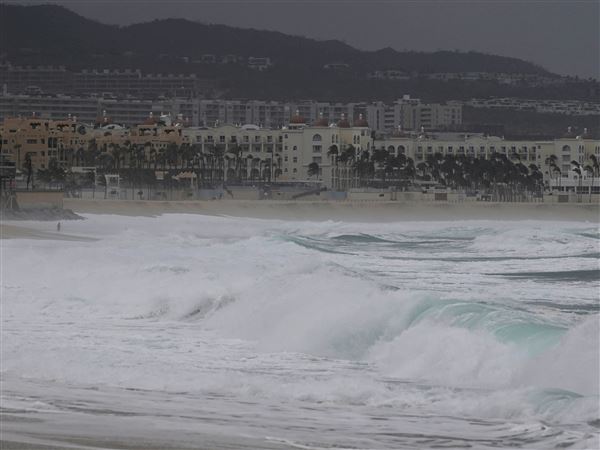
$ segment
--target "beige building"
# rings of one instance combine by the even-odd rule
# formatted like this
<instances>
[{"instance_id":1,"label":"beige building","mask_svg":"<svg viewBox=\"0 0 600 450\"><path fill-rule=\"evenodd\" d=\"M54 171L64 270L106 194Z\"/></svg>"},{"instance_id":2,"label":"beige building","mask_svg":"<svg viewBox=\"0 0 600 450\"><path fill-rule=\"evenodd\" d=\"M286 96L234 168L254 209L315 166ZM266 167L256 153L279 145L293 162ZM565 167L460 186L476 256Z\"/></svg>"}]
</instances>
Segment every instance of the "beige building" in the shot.
<instances>
[{"instance_id":1,"label":"beige building","mask_svg":"<svg viewBox=\"0 0 600 450\"><path fill-rule=\"evenodd\" d=\"M72 163L74 156L75 149L87 146L91 136L88 128L71 119L56 121L34 117L22 118L5 119L0 130L2 145L2 152L10 161L14 161L18 170L22 170L26 160L30 157L33 169L44 169L48 167L51 159L55 158L60 165L65 167Z\"/></svg>"},{"instance_id":2,"label":"beige building","mask_svg":"<svg viewBox=\"0 0 600 450\"><path fill-rule=\"evenodd\" d=\"M97 152L116 154L121 149L120 167L127 167L132 157L126 155L133 148L143 149L143 160L148 166L156 155L175 145L179 149L185 145L193 155L212 154L225 156L223 179L231 178L234 170L242 169L249 180L267 179L285 182L318 182L329 188L344 189L351 187L353 175L349 165L335 164L336 157L352 152L352 159L358 159L364 152L382 149L393 155L403 154L417 165L435 154L488 158L495 153L503 154L514 161L519 161L528 166L535 164L542 172L547 186L559 191L574 190L596 184L593 191L600 190L598 176L593 177L582 168L590 164L592 155L600 160L600 141L584 136L569 136L551 141L515 141L473 133L397 133L385 138L372 140L370 125L361 117L352 122L343 115L340 120L331 121L323 116L313 122L296 113L284 127L271 129L255 125L204 127L188 127L182 116L177 117L149 115L141 125L127 128L114 124L107 115L100 116L95 127L79 123L74 117L63 120L52 120L35 117L5 119L0 129L2 153L9 161L15 161L18 169L22 170L26 157L30 156L34 170L47 168L53 157L64 168L82 164L77 154L82 149L87 150L93 143ZM309 174L309 167L315 162L319 171ZM574 161L581 166L581 176L577 172ZM185 158L180 153L179 161Z\"/></svg>"}]
</instances>

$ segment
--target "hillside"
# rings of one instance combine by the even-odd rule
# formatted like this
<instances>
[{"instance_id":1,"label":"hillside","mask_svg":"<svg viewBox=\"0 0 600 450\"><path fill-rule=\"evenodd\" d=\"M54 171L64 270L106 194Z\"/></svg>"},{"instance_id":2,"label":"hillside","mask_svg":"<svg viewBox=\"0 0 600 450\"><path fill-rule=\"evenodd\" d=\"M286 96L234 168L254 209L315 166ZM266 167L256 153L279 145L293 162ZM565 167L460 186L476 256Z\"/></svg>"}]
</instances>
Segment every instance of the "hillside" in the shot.
<instances>
[{"instance_id":1,"label":"hillside","mask_svg":"<svg viewBox=\"0 0 600 450\"><path fill-rule=\"evenodd\" d=\"M26 6L0 4L0 56L14 65L65 65L69 70L76 71L85 68L138 68L145 72L172 73L193 73L202 78L217 80L220 96L273 99L315 98L334 101L393 100L405 92L429 100L440 100L481 96L520 96L525 89L527 97L536 97L535 89L502 85L490 80L470 82L455 80L448 82L427 79L428 74L446 72L476 72L528 74L553 79L557 76L536 65L519 59L473 52L440 51L436 52L400 52L390 48L373 51L362 51L336 40L322 41L270 31L236 28L223 25L209 25L181 19L165 19L122 27L107 25L82 17L63 7L54 5ZM589 95L589 86L542 89L540 95L549 94L556 98L584 98ZM406 80L369 80L374 71L395 70L411 76ZM269 57L272 63L267 71L251 70L246 63L250 57ZM342 63L333 70L323 67L332 63ZM233 62L221 63L229 55L233 55Z\"/></svg>"},{"instance_id":2,"label":"hillside","mask_svg":"<svg viewBox=\"0 0 600 450\"><path fill-rule=\"evenodd\" d=\"M398 69L407 72L451 72L474 71L535 73L546 74L544 69L522 60L473 52L464 53L458 52L399 52L389 48L371 52L361 51L339 41L320 41L276 32L237 28L221 25L208 25L181 19L167 19L121 27L106 25L82 17L63 7L54 5L24 6L1 4L0 8L1 50L13 63L40 62L51 62L77 65L105 59L114 64L133 55L141 59L152 59L162 54L168 54L173 57L185 57L195 60L206 54L220 55L263 56L269 57L278 65L285 67L307 67L320 70L325 63L338 62L349 64L351 73L359 73L368 70Z\"/></svg>"}]
</instances>

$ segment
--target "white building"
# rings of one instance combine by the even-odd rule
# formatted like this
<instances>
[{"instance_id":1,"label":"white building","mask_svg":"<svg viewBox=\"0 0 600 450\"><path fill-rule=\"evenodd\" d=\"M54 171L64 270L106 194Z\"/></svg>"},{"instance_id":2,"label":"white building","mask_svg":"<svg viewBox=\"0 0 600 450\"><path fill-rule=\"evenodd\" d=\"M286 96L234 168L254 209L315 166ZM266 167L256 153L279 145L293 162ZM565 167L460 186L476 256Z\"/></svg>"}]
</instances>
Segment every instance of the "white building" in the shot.
<instances>
[{"instance_id":1,"label":"white building","mask_svg":"<svg viewBox=\"0 0 600 450\"><path fill-rule=\"evenodd\" d=\"M428 130L437 129L462 123L462 106L454 102L449 102L446 104L427 104L423 103L418 99L411 98L407 94L401 99L397 100L393 105L388 105L381 102L377 102L367 106L366 111L367 120L374 130L381 132L388 132L400 129L405 130L418 130L423 127Z\"/></svg>"}]
</instances>

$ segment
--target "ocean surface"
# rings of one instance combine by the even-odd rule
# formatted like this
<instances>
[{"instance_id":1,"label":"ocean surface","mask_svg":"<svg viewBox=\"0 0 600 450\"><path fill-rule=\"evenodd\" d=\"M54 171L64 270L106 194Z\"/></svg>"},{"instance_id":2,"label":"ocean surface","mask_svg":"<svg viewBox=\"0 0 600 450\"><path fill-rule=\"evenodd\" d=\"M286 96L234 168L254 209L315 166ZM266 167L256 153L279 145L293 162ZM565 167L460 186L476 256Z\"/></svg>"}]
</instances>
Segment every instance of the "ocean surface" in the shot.
<instances>
[{"instance_id":1,"label":"ocean surface","mask_svg":"<svg viewBox=\"0 0 600 450\"><path fill-rule=\"evenodd\" d=\"M44 441L54 434L159 439L193 447L230 448L294 447L308 449L335 448L387 449L442 448L600 448L599 362L600 346L600 234L597 222L497 221L366 223L283 221L175 214L152 218L87 214L85 221L63 222L61 235L93 238L88 240L14 239L2 241L1 366L3 412L11 417L4 429ZM56 223L26 222L21 225L52 233Z\"/></svg>"}]
</instances>

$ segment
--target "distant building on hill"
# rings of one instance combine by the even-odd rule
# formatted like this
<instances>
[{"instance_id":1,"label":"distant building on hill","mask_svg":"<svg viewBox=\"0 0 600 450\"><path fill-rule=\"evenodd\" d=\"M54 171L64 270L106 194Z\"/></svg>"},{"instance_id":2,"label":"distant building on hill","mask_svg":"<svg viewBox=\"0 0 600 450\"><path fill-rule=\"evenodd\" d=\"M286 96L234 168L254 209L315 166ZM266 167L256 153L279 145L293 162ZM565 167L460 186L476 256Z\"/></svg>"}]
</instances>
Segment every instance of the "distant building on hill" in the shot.
<instances>
[{"instance_id":1,"label":"distant building on hill","mask_svg":"<svg viewBox=\"0 0 600 450\"><path fill-rule=\"evenodd\" d=\"M86 69L76 72L71 72L63 66L14 66L6 62L0 66L0 86L6 86L6 91L11 94L22 94L35 90L45 94L84 95L108 93L118 96L130 96L146 98L171 97L193 97L209 95L214 89L216 85L214 80L199 78L195 75L175 74L159 74L143 73L139 69L133 70Z\"/></svg>"},{"instance_id":2,"label":"distant building on hill","mask_svg":"<svg viewBox=\"0 0 600 450\"><path fill-rule=\"evenodd\" d=\"M419 100L406 95L391 105L380 102L376 102L367 106L367 118L373 129L379 132L388 132L400 129L405 130L419 130L423 127L429 130L458 125L462 124L462 105L454 102L449 102L446 104L429 104L423 103Z\"/></svg>"}]
</instances>

